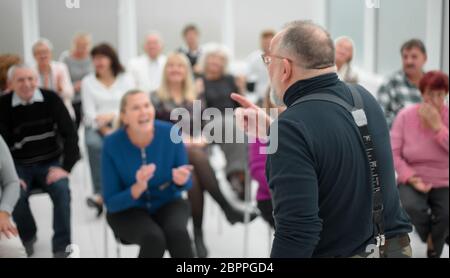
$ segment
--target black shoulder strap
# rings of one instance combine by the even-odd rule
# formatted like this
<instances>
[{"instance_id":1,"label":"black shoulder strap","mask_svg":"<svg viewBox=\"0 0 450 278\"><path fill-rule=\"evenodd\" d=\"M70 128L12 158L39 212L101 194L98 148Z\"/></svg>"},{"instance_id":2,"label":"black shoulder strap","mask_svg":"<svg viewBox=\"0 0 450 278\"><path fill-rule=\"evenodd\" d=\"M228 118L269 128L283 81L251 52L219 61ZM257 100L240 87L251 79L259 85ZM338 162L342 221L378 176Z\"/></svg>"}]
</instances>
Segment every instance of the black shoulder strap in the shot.
<instances>
[{"instance_id":1,"label":"black shoulder strap","mask_svg":"<svg viewBox=\"0 0 450 278\"><path fill-rule=\"evenodd\" d=\"M361 96L354 86L347 84L353 98L354 106L345 101L341 98L335 95L322 93L307 96L299 99L290 106L291 107L304 102L313 101L325 101L337 104L347 110L351 114L358 129L364 145L371 173L371 181L373 192L373 209L372 209L374 228L374 235L377 241L378 246L385 246L384 222L383 213L384 209L383 204L383 198L381 189L380 178L377 159L376 157L375 148L368 127L368 123L365 111L364 110L364 104Z\"/></svg>"}]
</instances>

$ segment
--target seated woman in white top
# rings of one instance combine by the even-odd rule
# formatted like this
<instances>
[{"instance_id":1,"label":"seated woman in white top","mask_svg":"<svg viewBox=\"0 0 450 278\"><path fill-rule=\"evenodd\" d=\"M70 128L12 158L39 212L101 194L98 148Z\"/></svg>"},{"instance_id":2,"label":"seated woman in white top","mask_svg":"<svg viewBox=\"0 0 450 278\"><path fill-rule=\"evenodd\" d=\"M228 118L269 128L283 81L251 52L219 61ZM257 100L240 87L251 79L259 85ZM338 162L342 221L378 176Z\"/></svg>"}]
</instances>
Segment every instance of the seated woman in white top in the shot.
<instances>
[{"instance_id":1,"label":"seated woman in white top","mask_svg":"<svg viewBox=\"0 0 450 278\"><path fill-rule=\"evenodd\" d=\"M49 40L41 38L34 44L32 49L36 64L36 69L38 73L38 87L56 92L64 101L65 105L73 119L76 117L72 106L72 100L74 96L74 91L67 66L63 63L52 60L52 54L53 46Z\"/></svg>"},{"instance_id":2,"label":"seated woman in white top","mask_svg":"<svg viewBox=\"0 0 450 278\"><path fill-rule=\"evenodd\" d=\"M95 196L87 200L88 205L97 209L99 217L103 210L103 202L101 196L101 153L103 145L103 137L113 132L113 125L116 120L122 96L128 91L134 88L135 84L133 78L128 74L124 72L124 69L119 60L115 50L109 44L100 44L92 49L91 55L95 69L95 73L87 76L82 80L81 92L83 107L85 130L85 141L87 147Z\"/></svg>"}]
</instances>

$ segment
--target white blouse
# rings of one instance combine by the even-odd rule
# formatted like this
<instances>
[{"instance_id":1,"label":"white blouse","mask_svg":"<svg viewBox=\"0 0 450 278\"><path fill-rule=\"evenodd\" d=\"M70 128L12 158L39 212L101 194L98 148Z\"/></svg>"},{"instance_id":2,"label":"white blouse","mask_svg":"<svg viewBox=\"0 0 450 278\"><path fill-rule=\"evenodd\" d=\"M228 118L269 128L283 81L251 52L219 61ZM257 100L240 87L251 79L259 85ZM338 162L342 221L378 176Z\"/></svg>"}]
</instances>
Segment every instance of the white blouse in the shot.
<instances>
[{"instance_id":1,"label":"white blouse","mask_svg":"<svg viewBox=\"0 0 450 278\"><path fill-rule=\"evenodd\" d=\"M95 128L94 129L98 128L96 121L97 115L114 113L116 116L119 115L120 103L121 99L126 92L135 88L135 83L133 78L130 74L126 73L119 74L116 78L115 82L109 87L107 87L97 79L94 73L83 78L81 86L81 94L83 106L84 118L85 127Z\"/></svg>"},{"instance_id":2,"label":"white blouse","mask_svg":"<svg viewBox=\"0 0 450 278\"><path fill-rule=\"evenodd\" d=\"M130 61L127 69L132 75L136 82L136 86L141 90L143 90L148 93L150 93L158 89L160 86L163 74L163 70L166 63L167 57L161 54L156 60L150 60L148 55L144 54Z\"/></svg>"}]
</instances>

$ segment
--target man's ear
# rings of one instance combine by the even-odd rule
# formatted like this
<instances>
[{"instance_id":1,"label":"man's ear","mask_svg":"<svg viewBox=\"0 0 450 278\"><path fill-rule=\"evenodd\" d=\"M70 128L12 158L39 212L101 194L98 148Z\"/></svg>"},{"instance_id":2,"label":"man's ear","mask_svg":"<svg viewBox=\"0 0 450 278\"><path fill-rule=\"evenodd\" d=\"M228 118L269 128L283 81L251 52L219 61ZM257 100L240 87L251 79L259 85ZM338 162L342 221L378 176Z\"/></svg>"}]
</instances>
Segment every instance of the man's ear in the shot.
<instances>
[{"instance_id":1,"label":"man's ear","mask_svg":"<svg viewBox=\"0 0 450 278\"><path fill-rule=\"evenodd\" d=\"M292 65L290 61L286 59L284 59L282 60L283 64L283 73L282 80L280 80L284 82L290 80L291 76L292 78L293 70Z\"/></svg>"}]
</instances>

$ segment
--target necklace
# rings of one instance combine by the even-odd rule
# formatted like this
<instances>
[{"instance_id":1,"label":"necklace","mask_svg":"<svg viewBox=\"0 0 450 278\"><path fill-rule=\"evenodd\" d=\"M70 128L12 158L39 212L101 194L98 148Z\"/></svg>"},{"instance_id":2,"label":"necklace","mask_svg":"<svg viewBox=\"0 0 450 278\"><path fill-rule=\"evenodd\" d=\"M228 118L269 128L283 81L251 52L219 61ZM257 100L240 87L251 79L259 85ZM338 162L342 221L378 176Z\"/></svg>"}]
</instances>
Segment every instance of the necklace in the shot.
<instances>
[{"instance_id":1,"label":"necklace","mask_svg":"<svg viewBox=\"0 0 450 278\"><path fill-rule=\"evenodd\" d=\"M141 156L142 164L143 166L147 165L147 156L145 148L141 148Z\"/></svg>"}]
</instances>

